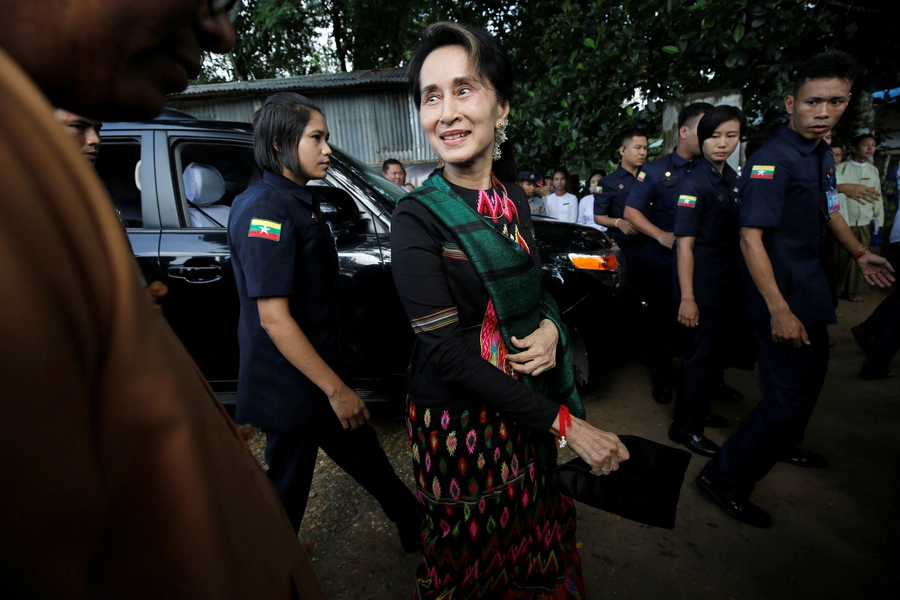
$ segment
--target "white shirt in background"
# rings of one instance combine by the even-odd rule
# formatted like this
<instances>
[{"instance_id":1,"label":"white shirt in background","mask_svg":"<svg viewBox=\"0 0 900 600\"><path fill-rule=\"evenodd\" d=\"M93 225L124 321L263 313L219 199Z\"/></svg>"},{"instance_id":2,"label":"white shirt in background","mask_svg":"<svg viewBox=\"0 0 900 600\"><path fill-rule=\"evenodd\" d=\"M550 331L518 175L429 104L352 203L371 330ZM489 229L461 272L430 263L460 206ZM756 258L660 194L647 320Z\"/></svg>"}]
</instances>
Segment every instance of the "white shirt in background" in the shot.
<instances>
[{"instance_id":1,"label":"white shirt in background","mask_svg":"<svg viewBox=\"0 0 900 600\"><path fill-rule=\"evenodd\" d=\"M566 193L560 197L554 192L545 199L545 203L548 216L564 222L578 223L578 200L576 196L570 193Z\"/></svg>"},{"instance_id":2,"label":"white shirt in background","mask_svg":"<svg viewBox=\"0 0 900 600\"><path fill-rule=\"evenodd\" d=\"M581 199L579 202L578 211L578 224L593 227L601 231L606 231L607 228L594 222L594 198L593 194L589 194Z\"/></svg>"},{"instance_id":3,"label":"white shirt in background","mask_svg":"<svg viewBox=\"0 0 900 600\"><path fill-rule=\"evenodd\" d=\"M870 224L873 220L877 220L879 227L884 221L884 203L882 198L873 203L863 202L862 204L847 198L844 194L840 194L840 212L849 226L864 226ZM859 184L876 190L881 193L879 170L871 163L858 163L852 160L846 160L836 167L836 184Z\"/></svg>"}]
</instances>

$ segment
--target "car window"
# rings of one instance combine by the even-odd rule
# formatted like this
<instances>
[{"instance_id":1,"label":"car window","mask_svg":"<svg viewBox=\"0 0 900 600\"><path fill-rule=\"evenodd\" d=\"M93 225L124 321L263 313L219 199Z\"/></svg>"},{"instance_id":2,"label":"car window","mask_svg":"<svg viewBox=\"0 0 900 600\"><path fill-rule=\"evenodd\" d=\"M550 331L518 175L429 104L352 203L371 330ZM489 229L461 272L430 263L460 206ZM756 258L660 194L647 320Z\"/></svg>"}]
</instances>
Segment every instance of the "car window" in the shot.
<instances>
[{"instance_id":1,"label":"car window","mask_svg":"<svg viewBox=\"0 0 900 600\"><path fill-rule=\"evenodd\" d=\"M391 206L395 206L401 197L409 191L384 178L378 170L333 147L333 155L349 169L383 196L382 197L389 202Z\"/></svg>"},{"instance_id":2,"label":"car window","mask_svg":"<svg viewBox=\"0 0 900 600\"><path fill-rule=\"evenodd\" d=\"M320 204L320 210L326 220L334 224L341 223L346 223L359 220L360 208L349 193L343 189L316 182L310 182L310 188L315 192Z\"/></svg>"},{"instance_id":3,"label":"car window","mask_svg":"<svg viewBox=\"0 0 900 600\"><path fill-rule=\"evenodd\" d=\"M182 211L182 222L184 227L226 228L231 205L235 197L260 180L261 175L255 164L252 145L210 139L206 140L176 141L172 149L176 190L180 195L180 204Z\"/></svg>"},{"instance_id":4,"label":"car window","mask_svg":"<svg viewBox=\"0 0 900 600\"><path fill-rule=\"evenodd\" d=\"M141 228L143 224L140 182L141 144L139 139L122 139L108 138L104 136L96 167L97 171L107 190L121 219L128 228Z\"/></svg>"}]
</instances>

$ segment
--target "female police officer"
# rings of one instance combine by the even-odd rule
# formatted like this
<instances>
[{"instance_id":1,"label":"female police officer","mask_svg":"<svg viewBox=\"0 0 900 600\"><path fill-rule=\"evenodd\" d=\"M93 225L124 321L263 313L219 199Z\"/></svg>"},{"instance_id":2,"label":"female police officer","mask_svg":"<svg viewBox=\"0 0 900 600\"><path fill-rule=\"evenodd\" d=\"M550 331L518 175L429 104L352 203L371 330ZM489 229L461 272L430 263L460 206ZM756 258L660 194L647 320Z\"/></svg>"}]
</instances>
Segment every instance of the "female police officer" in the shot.
<instances>
[{"instance_id":1,"label":"female police officer","mask_svg":"<svg viewBox=\"0 0 900 600\"><path fill-rule=\"evenodd\" d=\"M325 178L329 164L328 127L323 113L303 96L295 93L280 93L269 97L254 118L254 156L263 173L262 181L235 198L229 218L229 242L241 307L239 326L240 364L236 420L259 427L268 435L265 456L269 466L268 473L296 530L302 522L319 447L379 501L387 516L397 523L405 550L417 550L420 524L417 501L395 474L371 427L365 426L370 416L361 398L336 375L339 358L339 338L336 294L337 288L338 257L328 223L323 219L317 198L306 186L309 180Z\"/></svg>"},{"instance_id":2,"label":"female police officer","mask_svg":"<svg viewBox=\"0 0 900 600\"><path fill-rule=\"evenodd\" d=\"M682 370L682 378L675 409L675 420L669 432L670 439L701 455L713 456L720 448L703 434L712 397L711 361L722 354L721 312L725 310L727 289L734 287L737 271L739 229L738 225L737 174L726 162L737 146L744 132L745 122L742 112L737 107L722 105L707 111L698 123L697 134L703 156L683 183L674 212L674 232L676 239L675 299L680 299L677 321L689 329Z\"/></svg>"}]
</instances>

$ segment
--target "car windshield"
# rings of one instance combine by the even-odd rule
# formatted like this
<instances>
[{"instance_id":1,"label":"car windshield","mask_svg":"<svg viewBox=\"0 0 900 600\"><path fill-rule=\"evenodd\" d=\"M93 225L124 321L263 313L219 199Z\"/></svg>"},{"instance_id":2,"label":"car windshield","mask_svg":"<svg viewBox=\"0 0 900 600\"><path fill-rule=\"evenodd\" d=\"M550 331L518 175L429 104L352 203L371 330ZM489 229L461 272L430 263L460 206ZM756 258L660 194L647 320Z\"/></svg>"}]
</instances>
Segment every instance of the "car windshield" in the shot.
<instances>
[{"instance_id":1,"label":"car windshield","mask_svg":"<svg viewBox=\"0 0 900 600\"><path fill-rule=\"evenodd\" d=\"M388 202L391 208L395 207L400 198L407 193L407 190L385 179L378 170L333 147L332 148L333 154L345 165L370 186L380 193L384 199Z\"/></svg>"}]
</instances>

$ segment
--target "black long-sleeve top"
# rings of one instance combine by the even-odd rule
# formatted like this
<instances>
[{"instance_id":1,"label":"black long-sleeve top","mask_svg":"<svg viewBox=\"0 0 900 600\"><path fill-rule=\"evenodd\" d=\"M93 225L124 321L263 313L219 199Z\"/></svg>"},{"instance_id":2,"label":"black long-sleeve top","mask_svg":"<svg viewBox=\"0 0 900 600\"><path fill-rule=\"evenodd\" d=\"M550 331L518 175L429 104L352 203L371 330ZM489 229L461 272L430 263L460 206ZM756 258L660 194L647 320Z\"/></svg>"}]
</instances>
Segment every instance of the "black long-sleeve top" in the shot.
<instances>
[{"instance_id":1,"label":"black long-sleeve top","mask_svg":"<svg viewBox=\"0 0 900 600\"><path fill-rule=\"evenodd\" d=\"M410 397L419 405L439 405L445 408L467 408L484 404L507 416L522 427L547 432L556 417L559 405L497 368L481 356L481 327L487 311L489 296L477 273L447 227L422 204L414 200L400 202L392 217L392 269L396 287L417 338L417 350L414 357ZM500 232L505 230L515 236L515 227L530 250L535 269L540 269L540 262L534 240L530 211L524 193L518 185L509 185L507 191L515 210L497 211L486 215ZM477 211L479 192L451 185L452 189ZM490 213L490 209L482 205L481 214Z\"/></svg>"}]
</instances>

